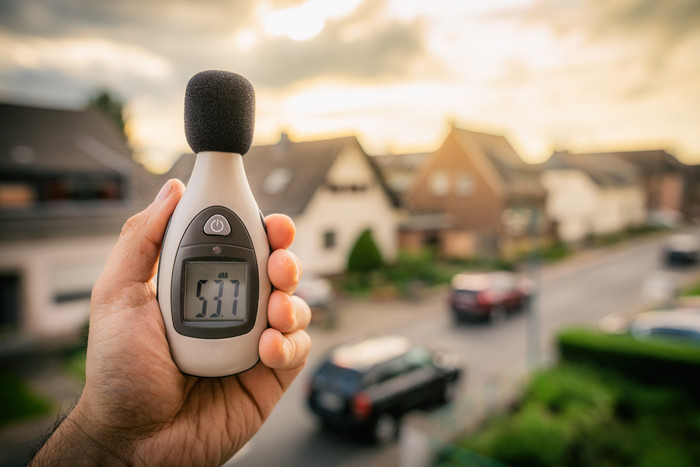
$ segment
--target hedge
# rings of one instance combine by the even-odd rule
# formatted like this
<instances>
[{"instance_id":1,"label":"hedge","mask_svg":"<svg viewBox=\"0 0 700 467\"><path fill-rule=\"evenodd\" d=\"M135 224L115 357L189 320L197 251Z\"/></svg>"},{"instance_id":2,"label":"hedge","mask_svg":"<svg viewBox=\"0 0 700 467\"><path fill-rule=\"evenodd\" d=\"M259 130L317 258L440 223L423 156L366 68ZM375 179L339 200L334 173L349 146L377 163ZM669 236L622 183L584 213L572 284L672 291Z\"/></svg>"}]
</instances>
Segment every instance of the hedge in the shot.
<instances>
[{"instance_id":1,"label":"hedge","mask_svg":"<svg viewBox=\"0 0 700 467\"><path fill-rule=\"evenodd\" d=\"M558 333L557 342L560 358L568 362L593 364L616 371L638 381L654 384L672 385L687 389L697 394L700 389L700 346L676 343L661 339L638 340L627 334L618 335L606 334L591 328L568 328Z\"/></svg>"}]
</instances>

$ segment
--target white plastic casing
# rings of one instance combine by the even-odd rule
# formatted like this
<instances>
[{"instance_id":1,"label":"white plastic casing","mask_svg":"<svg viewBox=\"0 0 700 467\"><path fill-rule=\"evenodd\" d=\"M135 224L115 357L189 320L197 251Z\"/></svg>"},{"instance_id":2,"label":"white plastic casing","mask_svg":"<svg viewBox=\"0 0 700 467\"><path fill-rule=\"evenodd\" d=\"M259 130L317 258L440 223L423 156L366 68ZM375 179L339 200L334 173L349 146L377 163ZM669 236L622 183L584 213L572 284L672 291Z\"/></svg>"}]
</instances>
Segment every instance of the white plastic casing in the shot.
<instances>
[{"instance_id":1,"label":"white plastic casing","mask_svg":"<svg viewBox=\"0 0 700 467\"><path fill-rule=\"evenodd\" d=\"M269 245L258 206L251 191L246 177L241 155L221 152L202 152L197 155L194 169L184 194L173 214L163 243L157 281L158 299L166 330L166 334L173 359L183 373L197 376L214 377L236 374L253 367L259 360L258 349L260 337L267 326L267 304L271 289L267 271L267 263L269 255ZM212 206L224 206L236 213L248 230L255 252L259 274L258 307L255 324L250 332L236 337L215 339L194 338L179 334L174 328L171 307L171 293L174 263L179 244L186 229L194 217L203 210Z\"/></svg>"}]
</instances>

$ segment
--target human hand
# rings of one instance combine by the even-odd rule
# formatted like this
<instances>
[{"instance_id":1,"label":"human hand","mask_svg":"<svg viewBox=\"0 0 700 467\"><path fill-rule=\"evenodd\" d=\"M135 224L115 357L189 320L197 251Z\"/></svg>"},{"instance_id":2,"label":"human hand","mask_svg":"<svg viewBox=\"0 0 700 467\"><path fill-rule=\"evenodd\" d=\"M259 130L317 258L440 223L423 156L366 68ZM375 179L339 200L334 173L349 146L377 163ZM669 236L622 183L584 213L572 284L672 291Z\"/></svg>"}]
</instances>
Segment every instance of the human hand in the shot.
<instances>
[{"instance_id":1,"label":"human hand","mask_svg":"<svg viewBox=\"0 0 700 467\"><path fill-rule=\"evenodd\" d=\"M117 243L93 289L86 369L86 384L79 403L35 457L35 465L58 462L74 465L86 464L215 465L224 463L255 434L305 363L310 347L310 338L304 330L310 321L310 308L301 298L291 295L301 275L301 266L295 255L285 249L292 243L295 232L293 222L287 216L271 215L266 218L269 242L273 250L268 262L268 273L274 288L268 303L269 328L262 335L259 346L260 362L251 370L225 378L200 378L182 374L172 360L156 295L154 279L162 239L168 220L185 190L181 182L172 179L163 188L154 202L147 208L127 221Z\"/></svg>"}]
</instances>

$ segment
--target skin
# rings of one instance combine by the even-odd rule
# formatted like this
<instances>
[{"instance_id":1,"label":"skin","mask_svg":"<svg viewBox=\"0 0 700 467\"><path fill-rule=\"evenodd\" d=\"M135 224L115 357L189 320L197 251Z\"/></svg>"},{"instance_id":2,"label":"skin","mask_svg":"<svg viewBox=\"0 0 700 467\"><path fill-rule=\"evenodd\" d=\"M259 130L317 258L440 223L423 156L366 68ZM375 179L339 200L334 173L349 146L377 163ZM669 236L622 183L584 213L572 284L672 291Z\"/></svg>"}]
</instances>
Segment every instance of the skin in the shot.
<instances>
[{"instance_id":1,"label":"skin","mask_svg":"<svg viewBox=\"0 0 700 467\"><path fill-rule=\"evenodd\" d=\"M275 289L270 297L268 307L269 328L263 333L259 345L260 362L252 369L240 374L222 378L200 378L182 374L171 359L156 295L154 280L162 240L168 220L184 192L184 185L175 179L167 182L154 202L147 208L127 221L101 275L94 286L91 303L85 386L79 402L34 458L32 465L220 465L236 453L258 430L304 365L310 349L310 339L305 330L311 316L309 308L301 298L291 295L301 275L301 265L294 254L286 250L294 239L295 229L291 219L280 214L266 217L269 242L273 250L268 263L269 277Z\"/></svg>"}]
</instances>

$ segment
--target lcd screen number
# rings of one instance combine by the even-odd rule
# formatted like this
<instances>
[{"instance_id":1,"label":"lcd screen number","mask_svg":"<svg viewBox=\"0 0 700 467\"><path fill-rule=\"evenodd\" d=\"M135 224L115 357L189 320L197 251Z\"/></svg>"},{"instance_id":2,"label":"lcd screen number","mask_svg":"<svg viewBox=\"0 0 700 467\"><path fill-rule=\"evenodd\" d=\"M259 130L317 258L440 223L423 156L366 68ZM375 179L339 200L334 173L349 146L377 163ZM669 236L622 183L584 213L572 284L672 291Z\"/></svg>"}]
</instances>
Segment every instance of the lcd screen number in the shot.
<instances>
[{"instance_id":1,"label":"lcd screen number","mask_svg":"<svg viewBox=\"0 0 700 467\"><path fill-rule=\"evenodd\" d=\"M205 262L189 261L186 268L186 280L187 284L184 315L185 321L191 322L206 321L241 321L246 319L247 312L245 292L247 288L246 281L246 264L239 262Z\"/></svg>"}]
</instances>

